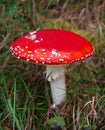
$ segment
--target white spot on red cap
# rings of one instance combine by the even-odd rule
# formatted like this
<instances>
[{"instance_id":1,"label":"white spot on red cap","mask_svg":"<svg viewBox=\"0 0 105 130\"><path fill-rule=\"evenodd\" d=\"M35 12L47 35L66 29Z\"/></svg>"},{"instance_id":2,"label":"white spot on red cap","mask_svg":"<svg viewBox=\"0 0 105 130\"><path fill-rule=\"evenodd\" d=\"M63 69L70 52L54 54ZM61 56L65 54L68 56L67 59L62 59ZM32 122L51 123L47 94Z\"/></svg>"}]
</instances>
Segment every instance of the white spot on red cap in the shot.
<instances>
[{"instance_id":1,"label":"white spot on red cap","mask_svg":"<svg viewBox=\"0 0 105 130\"><path fill-rule=\"evenodd\" d=\"M51 58L53 58L53 55L48 56Z\"/></svg>"},{"instance_id":2,"label":"white spot on red cap","mask_svg":"<svg viewBox=\"0 0 105 130\"><path fill-rule=\"evenodd\" d=\"M31 57L32 61L34 58L35 57Z\"/></svg>"},{"instance_id":3,"label":"white spot on red cap","mask_svg":"<svg viewBox=\"0 0 105 130\"><path fill-rule=\"evenodd\" d=\"M18 53L16 52L13 53L16 55L18 55Z\"/></svg>"},{"instance_id":4,"label":"white spot on red cap","mask_svg":"<svg viewBox=\"0 0 105 130\"><path fill-rule=\"evenodd\" d=\"M26 39L35 40L36 38L36 33L35 35L36 31L33 32L30 32L29 34L25 36Z\"/></svg>"},{"instance_id":5,"label":"white spot on red cap","mask_svg":"<svg viewBox=\"0 0 105 130\"><path fill-rule=\"evenodd\" d=\"M18 51L19 55L21 52L22 51Z\"/></svg>"},{"instance_id":6,"label":"white spot on red cap","mask_svg":"<svg viewBox=\"0 0 105 130\"><path fill-rule=\"evenodd\" d=\"M35 62L38 63L38 61Z\"/></svg>"},{"instance_id":7,"label":"white spot on red cap","mask_svg":"<svg viewBox=\"0 0 105 130\"><path fill-rule=\"evenodd\" d=\"M16 46L14 50L17 51L17 50Z\"/></svg>"},{"instance_id":8,"label":"white spot on red cap","mask_svg":"<svg viewBox=\"0 0 105 130\"><path fill-rule=\"evenodd\" d=\"M45 49L41 49L41 51L45 52L47 50Z\"/></svg>"},{"instance_id":9,"label":"white spot on red cap","mask_svg":"<svg viewBox=\"0 0 105 130\"><path fill-rule=\"evenodd\" d=\"M56 55L57 57L57 52L54 48L52 51L52 55Z\"/></svg>"},{"instance_id":10,"label":"white spot on red cap","mask_svg":"<svg viewBox=\"0 0 105 130\"><path fill-rule=\"evenodd\" d=\"M85 59L83 58L85 57L81 57L81 60Z\"/></svg>"},{"instance_id":11,"label":"white spot on red cap","mask_svg":"<svg viewBox=\"0 0 105 130\"><path fill-rule=\"evenodd\" d=\"M37 53L37 50L33 51L36 53Z\"/></svg>"},{"instance_id":12,"label":"white spot on red cap","mask_svg":"<svg viewBox=\"0 0 105 130\"><path fill-rule=\"evenodd\" d=\"M60 59L58 60L63 62L64 60L65 59Z\"/></svg>"},{"instance_id":13,"label":"white spot on red cap","mask_svg":"<svg viewBox=\"0 0 105 130\"><path fill-rule=\"evenodd\" d=\"M21 49L22 52L24 52L24 49Z\"/></svg>"},{"instance_id":14,"label":"white spot on red cap","mask_svg":"<svg viewBox=\"0 0 105 130\"><path fill-rule=\"evenodd\" d=\"M36 39L36 35L34 35L30 36L31 41L32 40L35 40Z\"/></svg>"},{"instance_id":15,"label":"white spot on red cap","mask_svg":"<svg viewBox=\"0 0 105 130\"><path fill-rule=\"evenodd\" d=\"M40 60L44 60L44 57L41 57Z\"/></svg>"},{"instance_id":16,"label":"white spot on red cap","mask_svg":"<svg viewBox=\"0 0 105 130\"><path fill-rule=\"evenodd\" d=\"M24 47L27 49L28 47L29 46Z\"/></svg>"},{"instance_id":17,"label":"white spot on red cap","mask_svg":"<svg viewBox=\"0 0 105 130\"><path fill-rule=\"evenodd\" d=\"M32 54L32 51L28 51L28 53Z\"/></svg>"},{"instance_id":18,"label":"white spot on red cap","mask_svg":"<svg viewBox=\"0 0 105 130\"><path fill-rule=\"evenodd\" d=\"M36 33L36 31L32 31L34 32L30 32L30 35L32 35Z\"/></svg>"},{"instance_id":19,"label":"white spot on red cap","mask_svg":"<svg viewBox=\"0 0 105 130\"><path fill-rule=\"evenodd\" d=\"M39 40L35 40L35 43L39 43L41 41Z\"/></svg>"},{"instance_id":20,"label":"white spot on red cap","mask_svg":"<svg viewBox=\"0 0 105 130\"><path fill-rule=\"evenodd\" d=\"M29 61L31 59L26 59L26 61Z\"/></svg>"},{"instance_id":21,"label":"white spot on red cap","mask_svg":"<svg viewBox=\"0 0 105 130\"><path fill-rule=\"evenodd\" d=\"M20 59L20 56L16 57L19 59Z\"/></svg>"},{"instance_id":22,"label":"white spot on red cap","mask_svg":"<svg viewBox=\"0 0 105 130\"><path fill-rule=\"evenodd\" d=\"M31 58L32 57L35 55L31 54Z\"/></svg>"},{"instance_id":23,"label":"white spot on red cap","mask_svg":"<svg viewBox=\"0 0 105 130\"><path fill-rule=\"evenodd\" d=\"M48 58L46 59L49 61L52 59Z\"/></svg>"}]
</instances>

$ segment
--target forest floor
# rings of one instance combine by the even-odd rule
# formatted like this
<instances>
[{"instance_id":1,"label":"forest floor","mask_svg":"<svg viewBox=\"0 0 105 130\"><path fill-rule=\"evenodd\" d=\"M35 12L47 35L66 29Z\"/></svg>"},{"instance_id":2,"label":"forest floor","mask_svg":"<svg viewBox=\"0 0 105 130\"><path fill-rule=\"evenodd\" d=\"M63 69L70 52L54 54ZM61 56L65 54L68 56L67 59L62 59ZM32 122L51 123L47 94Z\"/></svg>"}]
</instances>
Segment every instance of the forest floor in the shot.
<instances>
[{"instance_id":1,"label":"forest floor","mask_svg":"<svg viewBox=\"0 0 105 130\"><path fill-rule=\"evenodd\" d=\"M11 1L1 0L0 5L0 70L0 130L48 130L53 126L52 122L57 121L57 123L61 125L62 129L73 130L105 130L105 1L103 0L97 1L99 0L86 0L80 1L74 0L47 0L43 0L39 1L29 0L31 1L24 0L16 1L18 0ZM94 47L95 51L92 57L82 62L71 64L67 66L66 76L67 88L67 100L60 110L59 115L51 108L52 104L52 100L50 94L50 88L48 83L45 78L45 66L37 65L21 61L16 58L11 54L10 50L10 46L13 41L20 36L29 32L39 29L46 29L44 28L63 29L72 31L84 37L92 43ZM54 120L51 122L50 117Z\"/></svg>"}]
</instances>

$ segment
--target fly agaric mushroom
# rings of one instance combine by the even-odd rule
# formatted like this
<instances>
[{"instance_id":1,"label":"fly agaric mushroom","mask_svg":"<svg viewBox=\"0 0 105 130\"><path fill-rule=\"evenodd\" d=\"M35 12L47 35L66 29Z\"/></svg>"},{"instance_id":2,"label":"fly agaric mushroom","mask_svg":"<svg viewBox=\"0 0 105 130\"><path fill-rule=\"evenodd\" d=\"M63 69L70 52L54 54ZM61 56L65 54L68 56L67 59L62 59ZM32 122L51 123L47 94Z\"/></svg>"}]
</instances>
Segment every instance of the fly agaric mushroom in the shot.
<instances>
[{"instance_id":1,"label":"fly agaric mushroom","mask_svg":"<svg viewBox=\"0 0 105 130\"><path fill-rule=\"evenodd\" d=\"M50 82L52 95L53 103L56 105L58 105L65 101L66 95L65 75L65 66L66 64L70 64L84 59L91 56L92 55L94 50L93 47L90 42L85 39L82 37L72 32L64 30L48 29L43 29L45 30L40 30L32 32L21 37L15 41L13 43L10 48L10 49L15 57L16 56L19 59L21 59L25 61L32 62L38 64L44 64L47 66L46 71L46 76L48 81Z\"/></svg>"}]
</instances>

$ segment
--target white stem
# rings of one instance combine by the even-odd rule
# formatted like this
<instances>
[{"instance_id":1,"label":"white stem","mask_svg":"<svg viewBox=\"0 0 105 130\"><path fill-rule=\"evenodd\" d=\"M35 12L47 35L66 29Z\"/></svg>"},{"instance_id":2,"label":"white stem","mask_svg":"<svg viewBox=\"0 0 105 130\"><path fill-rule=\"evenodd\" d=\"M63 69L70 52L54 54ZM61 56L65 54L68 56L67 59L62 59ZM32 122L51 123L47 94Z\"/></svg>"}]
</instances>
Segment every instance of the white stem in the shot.
<instances>
[{"instance_id":1,"label":"white stem","mask_svg":"<svg viewBox=\"0 0 105 130\"><path fill-rule=\"evenodd\" d=\"M65 79L65 66L63 65L47 65L47 69L46 76L48 81L50 82L52 95L53 103L56 105L58 105L65 101L66 95Z\"/></svg>"}]
</instances>

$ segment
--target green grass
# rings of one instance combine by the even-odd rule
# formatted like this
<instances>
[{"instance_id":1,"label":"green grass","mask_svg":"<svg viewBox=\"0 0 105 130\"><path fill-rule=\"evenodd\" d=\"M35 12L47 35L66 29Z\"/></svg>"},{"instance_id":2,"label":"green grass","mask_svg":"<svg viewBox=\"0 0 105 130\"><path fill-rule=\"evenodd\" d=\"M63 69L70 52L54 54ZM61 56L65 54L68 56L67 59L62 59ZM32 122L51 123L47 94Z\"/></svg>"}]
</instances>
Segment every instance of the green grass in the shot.
<instances>
[{"instance_id":1,"label":"green grass","mask_svg":"<svg viewBox=\"0 0 105 130\"><path fill-rule=\"evenodd\" d=\"M92 29L89 23L88 28L86 27L87 23L82 23L79 25L72 20L68 19L65 13L56 9L57 8L61 9L65 4L66 9L71 8L77 10L75 18L77 16L78 12L82 5L84 6L87 3L77 2L69 2L68 7L65 1L60 2L60 5L58 6L59 1L54 1L50 1L43 4L43 1L38 3L36 2L37 9L37 13L36 24L33 19L36 15L31 18L29 17L32 15L30 11L31 7L31 3L26 2L26 3L23 2L21 6L15 3L16 1L13 3L16 7L9 8L11 3L8 2L8 6L5 5L5 2L0 8L1 13L0 16L0 79L0 130L8 130L10 127L10 130L23 130L27 127L27 130L48 130L47 125L50 125L50 116L55 122L55 118L59 117L59 114L63 118L65 122L65 126L68 130L70 129L83 130L105 130L105 114L104 110L105 106L105 47L105 37L104 39L105 31L105 27L103 21L105 21L105 13L103 16L101 22L97 23L96 18L92 19L91 13L91 8L88 8L89 12L88 17L90 17L89 22L91 22ZM72 64L67 66L66 76L67 90L67 98L66 102L62 107L58 116L56 112L51 109L51 105L52 101L50 95L50 88L45 78L45 66L37 65L21 61L12 56L9 48L13 40L22 35L39 28L39 29L46 28L50 28L63 29L70 30L79 34L83 36L90 41L91 41L95 48L95 52L93 56L85 61L77 63ZM55 15L50 15L52 10ZM60 118L56 120L60 123ZM84 14L81 18L85 19ZM94 0L91 4L92 4L96 1ZM57 14L57 13L59 13L59 18ZM45 11L45 7L47 7ZM12 8L14 11L12 12ZM94 21L92 24L92 20ZM73 6L70 5L73 4Z\"/></svg>"}]
</instances>

